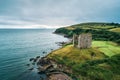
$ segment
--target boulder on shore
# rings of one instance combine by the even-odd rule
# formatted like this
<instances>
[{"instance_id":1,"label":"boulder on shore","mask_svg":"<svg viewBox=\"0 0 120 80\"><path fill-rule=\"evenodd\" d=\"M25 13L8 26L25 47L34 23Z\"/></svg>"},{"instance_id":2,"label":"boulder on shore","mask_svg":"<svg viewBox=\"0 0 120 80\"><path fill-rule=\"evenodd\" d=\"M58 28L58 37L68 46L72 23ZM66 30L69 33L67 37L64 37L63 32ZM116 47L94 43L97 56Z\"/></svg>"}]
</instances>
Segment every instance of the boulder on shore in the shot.
<instances>
[{"instance_id":1,"label":"boulder on shore","mask_svg":"<svg viewBox=\"0 0 120 80\"><path fill-rule=\"evenodd\" d=\"M29 61L33 61L34 59L35 58L30 58Z\"/></svg>"}]
</instances>

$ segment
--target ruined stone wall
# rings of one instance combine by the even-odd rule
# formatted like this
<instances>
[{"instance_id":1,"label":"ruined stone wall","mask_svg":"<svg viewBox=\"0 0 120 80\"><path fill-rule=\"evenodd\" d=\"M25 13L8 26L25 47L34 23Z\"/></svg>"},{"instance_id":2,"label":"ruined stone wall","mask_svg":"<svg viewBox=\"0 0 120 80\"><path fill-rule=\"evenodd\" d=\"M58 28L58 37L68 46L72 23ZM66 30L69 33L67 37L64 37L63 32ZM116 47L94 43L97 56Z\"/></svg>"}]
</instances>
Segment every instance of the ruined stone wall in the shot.
<instances>
[{"instance_id":1,"label":"ruined stone wall","mask_svg":"<svg viewBox=\"0 0 120 80\"><path fill-rule=\"evenodd\" d=\"M74 47L81 48L90 48L92 43L92 34L86 33L88 34L82 34L78 36L76 35L73 36L73 43Z\"/></svg>"},{"instance_id":2,"label":"ruined stone wall","mask_svg":"<svg viewBox=\"0 0 120 80\"><path fill-rule=\"evenodd\" d=\"M78 35L74 34L73 37L73 43L74 47L77 47L78 45Z\"/></svg>"}]
</instances>

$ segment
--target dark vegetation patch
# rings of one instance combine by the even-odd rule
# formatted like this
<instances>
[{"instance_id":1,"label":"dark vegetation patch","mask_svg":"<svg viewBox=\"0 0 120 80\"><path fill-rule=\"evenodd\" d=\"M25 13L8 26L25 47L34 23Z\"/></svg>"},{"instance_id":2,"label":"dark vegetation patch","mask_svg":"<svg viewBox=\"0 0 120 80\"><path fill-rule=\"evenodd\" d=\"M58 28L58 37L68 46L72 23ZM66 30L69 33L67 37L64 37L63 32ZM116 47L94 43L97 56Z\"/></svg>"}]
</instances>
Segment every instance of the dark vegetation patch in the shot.
<instances>
[{"instance_id":1,"label":"dark vegetation patch","mask_svg":"<svg viewBox=\"0 0 120 80\"><path fill-rule=\"evenodd\" d=\"M120 54L116 55L115 55L110 58L107 58L95 60L90 60L86 61L83 63L76 63L68 59L70 58L66 57L60 59L60 56L55 55L56 59L58 62L60 64L68 66L69 68L73 70L73 74L70 75L76 78L76 80L80 80L78 79L83 80L120 80L118 79L120 76L120 65L119 67L120 63ZM65 63L68 62L67 64ZM101 65L102 63L102 67ZM116 77L117 76L119 77Z\"/></svg>"}]
</instances>

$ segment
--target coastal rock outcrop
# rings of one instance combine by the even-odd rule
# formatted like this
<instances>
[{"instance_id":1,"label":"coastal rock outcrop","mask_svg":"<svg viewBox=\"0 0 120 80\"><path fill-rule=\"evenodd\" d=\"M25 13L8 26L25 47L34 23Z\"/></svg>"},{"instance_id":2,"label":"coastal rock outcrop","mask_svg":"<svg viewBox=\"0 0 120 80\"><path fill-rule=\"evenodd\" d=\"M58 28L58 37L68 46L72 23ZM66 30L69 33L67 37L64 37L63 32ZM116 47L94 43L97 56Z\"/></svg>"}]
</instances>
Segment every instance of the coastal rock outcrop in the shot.
<instances>
[{"instance_id":1,"label":"coastal rock outcrop","mask_svg":"<svg viewBox=\"0 0 120 80\"><path fill-rule=\"evenodd\" d=\"M46 79L49 80L60 80L58 79L63 80L72 80L71 77L70 78L67 74L63 73L66 71L64 70L62 65L58 64L53 60L45 57L43 57L40 59L39 60L37 63L38 69L39 73L38 71L39 74L44 73L46 74L48 78ZM67 69L66 68L66 70L67 70Z\"/></svg>"}]
</instances>

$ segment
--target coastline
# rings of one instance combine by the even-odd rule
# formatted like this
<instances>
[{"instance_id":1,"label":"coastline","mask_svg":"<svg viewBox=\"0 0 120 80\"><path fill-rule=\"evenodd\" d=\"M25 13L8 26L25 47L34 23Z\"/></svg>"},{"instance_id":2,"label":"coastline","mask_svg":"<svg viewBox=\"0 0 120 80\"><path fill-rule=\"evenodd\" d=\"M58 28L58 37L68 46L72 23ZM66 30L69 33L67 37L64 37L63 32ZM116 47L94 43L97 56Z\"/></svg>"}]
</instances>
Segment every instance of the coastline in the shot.
<instances>
[{"instance_id":1,"label":"coastline","mask_svg":"<svg viewBox=\"0 0 120 80\"><path fill-rule=\"evenodd\" d=\"M63 42L58 43L63 45L58 45L61 46L60 48L52 51L45 56L43 58L42 56L40 60L39 58L39 61L37 63L38 66L40 66L38 69L39 73L45 73L47 76L47 80L59 80L57 79L66 80L74 80L70 77L72 76L68 76L72 73L72 71L69 67L69 70L68 67L65 65L60 64L56 61L49 57L49 55L53 54L51 53L58 50L62 48L63 48L64 44L61 43Z\"/></svg>"},{"instance_id":2,"label":"coastline","mask_svg":"<svg viewBox=\"0 0 120 80\"><path fill-rule=\"evenodd\" d=\"M51 53L58 50L62 48L61 46L61 48L51 51L50 53L43 57L37 56L35 57L37 58L32 58L29 60L34 62L33 66L34 65L36 64L37 66L38 74L45 74L47 78L45 79L48 80L59 80L57 79L66 80L74 80L70 77L72 76L68 76L72 73L72 70L65 65L64 65L57 63L58 62L49 57L49 55L53 54ZM33 68L28 69L31 70L33 70ZM44 80L42 77L40 78ZM30 64L26 65L29 66L29 65Z\"/></svg>"},{"instance_id":3,"label":"coastline","mask_svg":"<svg viewBox=\"0 0 120 80\"><path fill-rule=\"evenodd\" d=\"M57 44L62 44L60 48L55 50L52 50L50 53L45 56L40 58L37 64L39 66L38 70L40 74L45 73L47 76L47 80L58 80L59 77L62 80L76 80L80 79L82 80L95 79L99 80L100 76L103 80L109 79L113 79L114 66L110 64L109 61L112 61L112 64L114 63L114 56L113 57L109 57L109 55L105 55L107 54L98 49L99 48L101 48L95 45L94 48L92 45L91 48L86 49L82 49L74 48L73 45L69 44L69 40L68 42L60 42ZM116 63L119 61L119 57L118 59L119 54L117 55L114 54L116 58L115 60L117 61ZM109 72L109 67L111 67L110 71L112 71L112 73ZM108 46L115 46L112 44L108 45L107 43ZM116 68L117 67L119 66L116 64L114 64ZM97 44L102 42L103 41L98 41ZM105 76L107 76L112 76L109 78ZM107 47L106 47L102 47L105 48L108 50ZM94 54L94 56L90 55L93 54ZM61 35L65 37L63 34ZM107 75L105 75L106 73L107 71ZM96 78L96 74L98 75ZM62 34L57 34L60 35ZM103 44L105 43L104 41ZM93 72L94 74L91 73ZM68 38L67 36L66 38ZM106 44L104 45L106 46ZM108 66L108 70L107 68ZM113 72L112 70L113 68ZM96 42L95 43L96 45ZM72 54L69 54L70 53ZM100 71L97 71L98 70ZM116 78L117 80L117 77Z\"/></svg>"},{"instance_id":4,"label":"coastline","mask_svg":"<svg viewBox=\"0 0 120 80\"><path fill-rule=\"evenodd\" d=\"M57 49L54 50L52 49L50 50L52 51L47 54L46 53L48 52L43 51L42 53L47 55L42 56L44 57L39 56L33 57L35 58L30 58L29 60L34 66L38 66L37 67L38 74L45 74L46 76L46 78L41 77L42 80L59 80L57 79L66 80L74 80L70 77L72 76L69 76L70 72L72 72L69 67L69 69L68 70L67 66L59 64L60 63L56 63L58 62L56 61L51 58L49 58L49 55L53 54L51 53L58 50L62 48L63 48L64 45L68 43L69 43L69 41L65 42L64 41L60 42L57 42L54 44L58 44L57 45L61 47ZM32 67L27 70L32 70L35 68ZM30 65L31 64L27 64L28 68ZM57 34L58 35L64 36L65 35ZM56 34L55 32L54 34Z\"/></svg>"},{"instance_id":5,"label":"coastline","mask_svg":"<svg viewBox=\"0 0 120 80\"><path fill-rule=\"evenodd\" d=\"M41 75L37 74L38 72L36 64L34 66L32 60L30 63L29 59L34 57L35 58L40 55L41 57L46 55L47 53L51 52L51 49L55 49L54 50L59 48L59 46L55 44L55 42L66 41L68 39L61 36L54 34L51 33L56 29L43 29L45 30L37 29L21 29L23 30L15 29L3 29L5 30L0 30L0 46L1 44L0 51L0 62L1 60L0 69L1 73L0 74L0 80L4 79L5 80L30 80L28 79L34 80L35 77L35 80L41 79L40 78L40 76L44 77L44 75ZM43 51L48 52L46 53L42 53ZM32 70L30 69L35 68Z\"/></svg>"}]
</instances>

